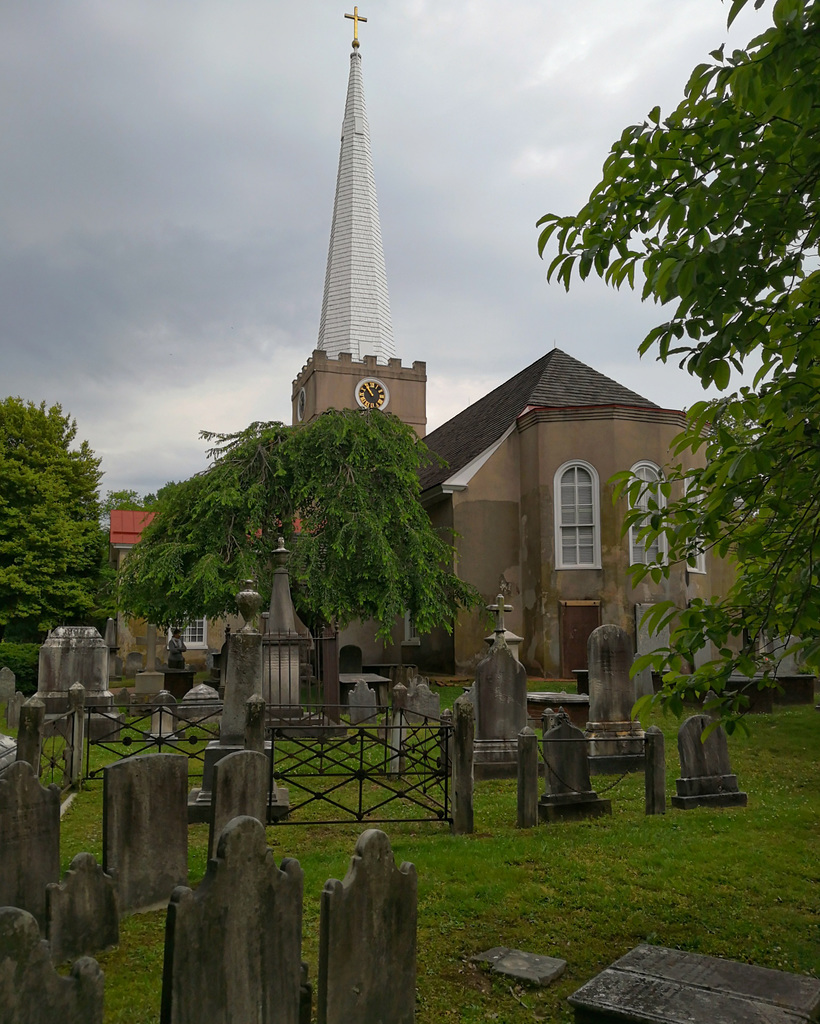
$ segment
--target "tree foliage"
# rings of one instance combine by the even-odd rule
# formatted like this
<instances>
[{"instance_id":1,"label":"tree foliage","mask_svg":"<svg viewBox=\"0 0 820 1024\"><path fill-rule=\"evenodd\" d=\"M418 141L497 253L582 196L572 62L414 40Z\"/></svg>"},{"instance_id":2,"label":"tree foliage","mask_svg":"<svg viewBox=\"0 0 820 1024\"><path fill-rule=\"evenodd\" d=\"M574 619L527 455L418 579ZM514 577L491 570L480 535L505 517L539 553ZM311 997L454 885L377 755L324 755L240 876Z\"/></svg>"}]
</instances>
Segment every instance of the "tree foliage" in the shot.
<instances>
[{"instance_id":1,"label":"tree foliage","mask_svg":"<svg viewBox=\"0 0 820 1024\"><path fill-rule=\"evenodd\" d=\"M35 641L56 624L87 621L95 616L105 541L100 529L97 490L100 479L99 461L85 440L76 445L77 425L58 405L48 407L10 397L0 403L0 638Z\"/></svg>"},{"instance_id":2,"label":"tree foliage","mask_svg":"<svg viewBox=\"0 0 820 1024\"><path fill-rule=\"evenodd\" d=\"M294 600L303 615L343 625L355 618L376 619L386 637L396 618L410 610L420 631L449 625L458 607L479 604L479 595L452 572L453 552L448 539L436 534L419 502L418 468L431 456L412 430L390 414L349 410L328 412L309 425L290 428L277 423L254 423L238 434L202 434L212 444L210 469L161 494L154 509L156 516L120 571L120 598L125 610L165 625L202 615L216 616L235 611L234 598L242 578L257 578L262 594L269 593L273 566L271 554L283 534L292 552L290 571Z\"/></svg>"},{"instance_id":3,"label":"tree foliage","mask_svg":"<svg viewBox=\"0 0 820 1024\"><path fill-rule=\"evenodd\" d=\"M820 267L820 4L815 0L775 0L772 24L745 47L726 54L722 46L692 72L681 104L665 119L657 106L644 123L628 127L614 145L588 203L574 216L545 215L540 221L539 252L558 243L547 274L569 288L573 273L583 280L593 271L614 286L642 284L642 295L670 308L669 315L644 338L639 352L655 351L660 360L676 359L706 385L727 391L733 370L745 370L752 381L716 403L699 403L692 409L675 453L696 452L705 467L687 475L678 463L668 474L669 503L641 522L647 536L664 534L669 563L635 567L635 578L669 572L670 563L691 559L701 546L734 559L738 575L729 593L682 610L659 606L654 623L675 622L670 650L657 654L655 664L669 661L664 698L678 708L683 694L715 688L723 715L736 716L745 706L728 677L762 672L764 685L772 680L780 655L798 654L812 667L820 666ZM711 640L721 657L688 676L686 661ZM749 0L732 0L730 23ZM760 642L778 637L775 658ZM622 491L638 486L622 479Z\"/></svg>"}]
</instances>

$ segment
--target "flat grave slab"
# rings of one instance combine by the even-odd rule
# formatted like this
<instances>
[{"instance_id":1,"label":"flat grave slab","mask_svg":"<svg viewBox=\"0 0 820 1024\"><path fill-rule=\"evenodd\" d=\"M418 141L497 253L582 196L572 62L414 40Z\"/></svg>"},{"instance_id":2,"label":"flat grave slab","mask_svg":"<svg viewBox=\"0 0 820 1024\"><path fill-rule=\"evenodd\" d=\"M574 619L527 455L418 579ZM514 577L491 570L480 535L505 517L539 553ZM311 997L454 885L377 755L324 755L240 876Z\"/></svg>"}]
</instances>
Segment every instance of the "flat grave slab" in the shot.
<instances>
[{"instance_id":1,"label":"flat grave slab","mask_svg":"<svg viewBox=\"0 0 820 1024\"><path fill-rule=\"evenodd\" d=\"M566 960L503 947L494 947L470 958L475 962L489 962L492 966L493 972L521 981L525 981L540 986L546 986L562 975L567 965Z\"/></svg>"},{"instance_id":2,"label":"flat grave slab","mask_svg":"<svg viewBox=\"0 0 820 1024\"><path fill-rule=\"evenodd\" d=\"M575 1011L576 1024L610 1024L615 1021L638 1024L806 1024L820 1020L820 981L808 977L703 955L641 944L592 979L568 998Z\"/></svg>"}]
</instances>

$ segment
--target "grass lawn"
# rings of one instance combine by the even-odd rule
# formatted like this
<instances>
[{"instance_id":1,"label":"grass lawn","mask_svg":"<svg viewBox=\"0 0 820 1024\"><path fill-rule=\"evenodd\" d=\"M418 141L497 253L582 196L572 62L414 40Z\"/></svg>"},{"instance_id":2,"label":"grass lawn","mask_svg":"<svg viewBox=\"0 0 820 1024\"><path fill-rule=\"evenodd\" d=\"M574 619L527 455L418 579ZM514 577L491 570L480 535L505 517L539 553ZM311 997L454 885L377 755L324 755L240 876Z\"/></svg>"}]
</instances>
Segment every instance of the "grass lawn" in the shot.
<instances>
[{"instance_id":1,"label":"grass lawn","mask_svg":"<svg viewBox=\"0 0 820 1024\"><path fill-rule=\"evenodd\" d=\"M638 942L650 942L797 972L820 975L820 788L818 784L820 713L804 705L749 719L750 735L729 738L732 766L749 798L747 809L678 811L670 806L665 816L644 816L643 775L626 777L608 793L614 807L611 818L517 830L515 780L477 783L475 834L454 839L442 825L385 825L397 860L414 862L419 880L418 985L417 1021L520 1022L573 1020L565 997ZM106 976L106 1024L157 1024L159 1014L165 913L127 917L121 924L121 946L98 957ZM305 873L303 958L309 962L311 979L316 982L320 892L327 878L343 878L360 830L359 826L272 826L267 833L276 858L296 856ZM498 944L567 959L567 973L547 990L515 986L468 962L470 956ZM77 852L89 851L101 860L102 784L94 782L79 794L61 822L63 871ZM190 884L196 885L205 871L207 826L190 827ZM653 719L666 733L668 797L679 770L675 740L678 721L658 715ZM446 706L462 692L459 687L441 687ZM592 779L599 792L615 778Z\"/></svg>"}]
</instances>

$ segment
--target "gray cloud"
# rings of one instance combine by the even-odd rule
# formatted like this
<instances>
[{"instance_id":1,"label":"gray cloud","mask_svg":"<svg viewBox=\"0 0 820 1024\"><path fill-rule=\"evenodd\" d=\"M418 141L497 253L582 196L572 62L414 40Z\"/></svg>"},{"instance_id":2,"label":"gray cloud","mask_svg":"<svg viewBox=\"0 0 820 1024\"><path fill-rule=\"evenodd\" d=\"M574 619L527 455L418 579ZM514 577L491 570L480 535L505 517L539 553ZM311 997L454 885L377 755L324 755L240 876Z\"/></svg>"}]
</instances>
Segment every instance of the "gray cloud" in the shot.
<instances>
[{"instance_id":1,"label":"gray cloud","mask_svg":"<svg viewBox=\"0 0 820 1024\"><path fill-rule=\"evenodd\" d=\"M154 489L166 480L190 475L206 464L198 429L238 429L254 418L290 418L290 382L313 348L318 326L352 26L330 0L288 6L266 0L39 0L7 0L0 13L0 310L1 393L62 402L103 460L106 488ZM677 406L699 398L699 387L671 370L638 363L636 345L658 312L592 281L568 294L544 282L545 265L537 258L535 221L544 211L571 211L583 202L615 137L659 101L667 110L678 100L688 71L725 37L726 8L715 0L633 0L628 4L583 0L561 6L537 0L511 0L500 15L491 0L394 0L369 11L361 33L365 82L397 347L404 361L427 360L431 427L556 344L662 403ZM744 42L767 15L743 16L734 37Z\"/></svg>"}]
</instances>

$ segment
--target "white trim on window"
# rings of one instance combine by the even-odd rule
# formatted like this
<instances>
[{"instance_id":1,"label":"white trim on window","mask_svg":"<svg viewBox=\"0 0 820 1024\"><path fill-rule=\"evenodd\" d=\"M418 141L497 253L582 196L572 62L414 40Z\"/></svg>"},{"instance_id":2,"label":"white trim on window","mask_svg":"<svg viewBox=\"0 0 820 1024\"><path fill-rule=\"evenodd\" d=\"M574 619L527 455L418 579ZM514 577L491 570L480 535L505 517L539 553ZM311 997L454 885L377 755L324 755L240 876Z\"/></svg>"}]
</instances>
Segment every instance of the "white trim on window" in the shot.
<instances>
[{"instance_id":1,"label":"white trim on window","mask_svg":"<svg viewBox=\"0 0 820 1024\"><path fill-rule=\"evenodd\" d=\"M701 550L696 553L694 560L694 566L687 560L686 568L689 573L707 575L706 559L706 555L705 551ZM688 493L695 482L691 476L687 478L686 487Z\"/></svg>"},{"instance_id":2,"label":"white trim on window","mask_svg":"<svg viewBox=\"0 0 820 1024\"><path fill-rule=\"evenodd\" d=\"M553 485L555 536L555 569L601 569L601 564L599 476L594 466L582 460L571 460L561 465L555 473Z\"/></svg>"},{"instance_id":3,"label":"white trim on window","mask_svg":"<svg viewBox=\"0 0 820 1024\"><path fill-rule=\"evenodd\" d=\"M646 486L642 488L635 502L630 501L630 509L639 508L650 514L649 503L652 498L660 508L666 504L659 486L663 480L663 473L659 466L647 460L642 460L631 467L631 473L643 480ZM647 564L656 560L659 553L663 559L666 553L665 538L661 536L649 544L638 539L641 526L634 525L629 528L629 564Z\"/></svg>"},{"instance_id":4,"label":"white trim on window","mask_svg":"<svg viewBox=\"0 0 820 1024\"><path fill-rule=\"evenodd\" d=\"M207 635L207 617L202 617L193 620L185 625L182 634L182 638L187 650L208 650ZM173 631L169 628L166 639L170 640Z\"/></svg>"},{"instance_id":5,"label":"white trim on window","mask_svg":"<svg viewBox=\"0 0 820 1024\"><path fill-rule=\"evenodd\" d=\"M402 642L403 646L420 646L421 641L411 614L409 610L405 612L404 621L404 638Z\"/></svg>"}]
</instances>

